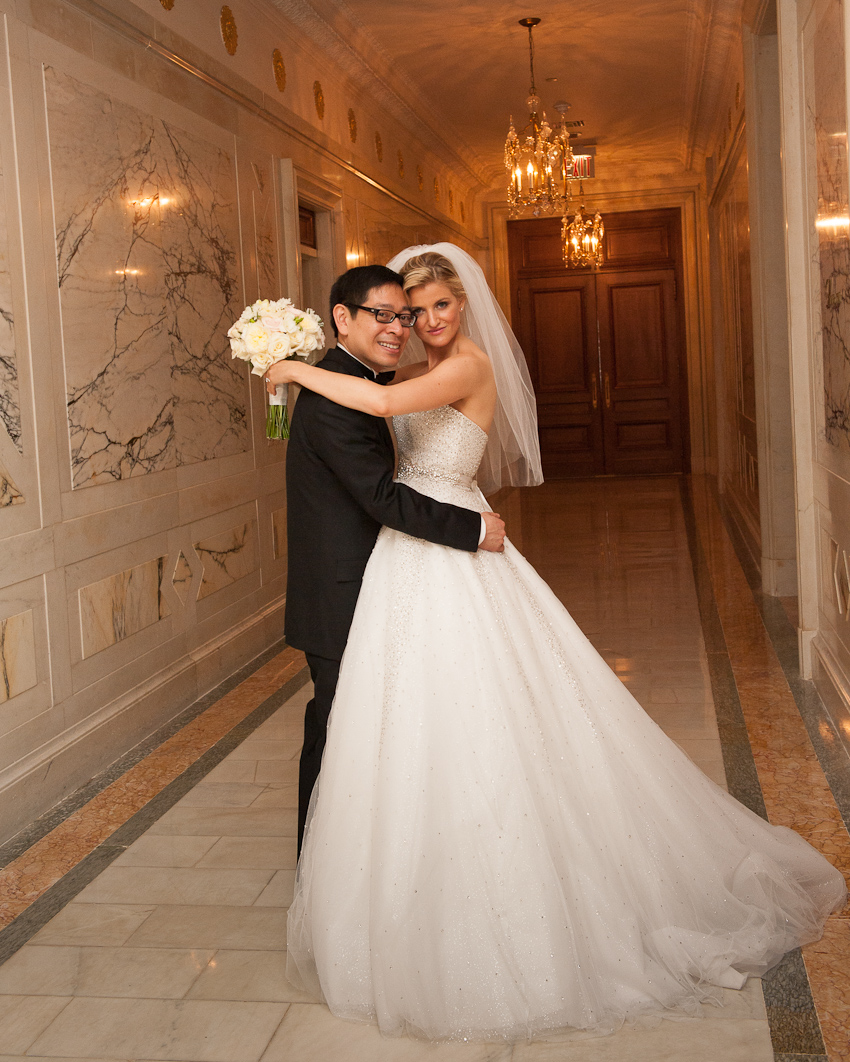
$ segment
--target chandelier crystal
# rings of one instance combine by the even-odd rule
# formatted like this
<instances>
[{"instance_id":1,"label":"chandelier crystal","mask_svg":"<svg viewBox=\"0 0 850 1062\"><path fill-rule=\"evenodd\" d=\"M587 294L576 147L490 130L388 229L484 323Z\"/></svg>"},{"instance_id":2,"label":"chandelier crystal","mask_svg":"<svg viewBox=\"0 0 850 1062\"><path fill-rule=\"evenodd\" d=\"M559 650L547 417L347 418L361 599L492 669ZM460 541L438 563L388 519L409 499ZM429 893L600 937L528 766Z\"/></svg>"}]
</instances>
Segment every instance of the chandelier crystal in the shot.
<instances>
[{"instance_id":1,"label":"chandelier crystal","mask_svg":"<svg viewBox=\"0 0 850 1062\"><path fill-rule=\"evenodd\" d=\"M508 201L512 218L529 207L535 216L564 210L569 203L569 181L575 173L576 161L570 145L570 134L566 125L565 112L562 111L560 128L556 131L549 125L545 112L540 111L541 100L536 91L534 68L533 30L540 22L540 18L524 18L518 23L528 29L529 40L530 92L527 102L529 110L529 122L518 134L515 128L512 116L505 146L505 165L509 181Z\"/></svg>"},{"instance_id":2,"label":"chandelier crystal","mask_svg":"<svg viewBox=\"0 0 850 1062\"><path fill-rule=\"evenodd\" d=\"M590 267L597 268L603 264L603 250L604 224L598 210L593 217L585 213L586 208L583 202L583 190L580 184L579 195L579 206L571 221L569 217L569 204L567 203L563 217L561 234L564 262L567 267Z\"/></svg>"}]
</instances>

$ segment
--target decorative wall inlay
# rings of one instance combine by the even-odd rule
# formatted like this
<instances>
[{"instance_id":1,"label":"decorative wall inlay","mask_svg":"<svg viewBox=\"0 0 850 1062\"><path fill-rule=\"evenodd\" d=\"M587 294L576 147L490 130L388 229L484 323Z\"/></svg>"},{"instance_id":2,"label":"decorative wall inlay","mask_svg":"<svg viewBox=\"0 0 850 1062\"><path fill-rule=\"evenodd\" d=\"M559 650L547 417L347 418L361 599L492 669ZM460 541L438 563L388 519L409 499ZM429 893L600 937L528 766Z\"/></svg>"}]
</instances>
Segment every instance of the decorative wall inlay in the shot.
<instances>
[{"instance_id":1,"label":"decorative wall inlay","mask_svg":"<svg viewBox=\"0 0 850 1062\"><path fill-rule=\"evenodd\" d=\"M436 202L439 203L440 199L440 196L438 179L435 176L433 185L434 189L434 197Z\"/></svg>"},{"instance_id":2,"label":"decorative wall inlay","mask_svg":"<svg viewBox=\"0 0 850 1062\"><path fill-rule=\"evenodd\" d=\"M37 674L32 609L0 620L0 704L37 685Z\"/></svg>"},{"instance_id":3,"label":"decorative wall inlay","mask_svg":"<svg viewBox=\"0 0 850 1062\"><path fill-rule=\"evenodd\" d=\"M449 210L453 215L454 211L454 197L453 190L449 188L448 197Z\"/></svg>"},{"instance_id":4,"label":"decorative wall inlay","mask_svg":"<svg viewBox=\"0 0 850 1062\"><path fill-rule=\"evenodd\" d=\"M398 157L398 172L400 178L404 178L405 174L404 163L404 159L401 151L399 149L397 159Z\"/></svg>"},{"instance_id":5,"label":"decorative wall inlay","mask_svg":"<svg viewBox=\"0 0 850 1062\"><path fill-rule=\"evenodd\" d=\"M421 165L418 165L416 170L418 187L421 192L424 188L424 176L423 171Z\"/></svg>"},{"instance_id":6,"label":"decorative wall inlay","mask_svg":"<svg viewBox=\"0 0 850 1062\"><path fill-rule=\"evenodd\" d=\"M225 331L242 310L235 169L227 152L48 67L45 74L64 349L73 486L80 487L149 473L241 452L251 447L247 429L247 374L231 359Z\"/></svg>"},{"instance_id":7,"label":"decorative wall inlay","mask_svg":"<svg viewBox=\"0 0 850 1062\"><path fill-rule=\"evenodd\" d=\"M233 13L228 4L221 7L220 21L221 35L227 52L231 56L235 54L238 44L238 35L236 23Z\"/></svg>"},{"instance_id":8,"label":"decorative wall inlay","mask_svg":"<svg viewBox=\"0 0 850 1062\"><path fill-rule=\"evenodd\" d=\"M187 603L193 577L192 570L182 550L178 554L173 574L171 579L172 585L179 598L184 605Z\"/></svg>"},{"instance_id":9,"label":"decorative wall inlay","mask_svg":"<svg viewBox=\"0 0 850 1062\"><path fill-rule=\"evenodd\" d=\"M461 221L465 223L465 211L464 202L461 200L459 205L460 209L460 213Z\"/></svg>"},{"instance_id":10,"label":"decorative wall inlay","mask_svg":"<svg viewBox=\"0 0 850 1062\"><path fill-rule=\"evenodd\" d=\"M161 556L105 578L81 588L78 593L79 598L83 656L87 658L159 621L171 613L161 590L166 557Z\"/></svg>"},{"instance_id":11,"label":"decorative wall inlay","mask_svg":"<svg viewBox=\"0 0 850 1062\"><path fill-rule=\"evenodd\" d=\"M0 462L0 508L17 504L21 504L25 501L24 497L1 461Z\"/></svg>"},{"instance_id":12,"label":"decorative wall inlay","mask_svg":"<svg viewBox=\"0 0 850 1062\"><path fill-rule=\"evenodd\" d=\"M272 54L272 62L275 81L280 92L284 91L286 87L286 71L284 61L280 50L276 48Z\"/></svg>"},{"instance_id":13,"label":"decorative wall inlay","mask_svg":"<svg viewBox=\"0 0 850 1062\"><path fill-rule=\"evenodd\" d=\"M2 162L0 158L0 421L19 451L22 451L21 420L12 300L11 275L8 258L7 222L5 207L4 182Z\"/></svg>"},{"instance_id":14,"label":"decorative wall inlay","mask_svg":"<svg viewBox=\"0 0 850 1062\"><path fill-rule=\"evenodd\" d=\"M204 598L256 570L254 539L252 531L253 526L251 522L194 543L194 548L203 564L203 576L198 595L198 601Z\"/></svg>"},{"instance_id":15,"label":"decorative wall inlay","mask_svg":"<svg viewBox=\"0 0 850 1062\"><path fill-rule=\"evenodd\" d=\"M841 5L837 0L821 0L809 18L817 22L809 43L807 90L808 131L812 158L816 158L817 172L811 176L817 207L814 222L817 273L820 278L820 305L826 441L839 449L850 450L850 281L850 231L846 220L850 203L850 182L848 178L847 119L845 68L845 46Z\"/></svg>"},{"instance_id":16,"label":"decorative wall inlay","mask_svg":"<svg viewBox=\"0 0 850 1062\"><path fill-rule=\"evenodd\" d=\"M736 109L740 109L741 93L741 89L740 82L736 83L735 98L735 105Z\"/></svg>"},{"instance_id":17,"label":"decorative wall inlay","mask_svg":"<svg viewBox=\"0 0 850 1062\"><path fill-rule=\"evenodd\" d=\"M351 142L355 143L357 139L357 122L355 113L353 109L349 109L348 114L348 120L349 134Z\"/></svg>"},{"instance_id":18,"label":"decorative wall inlay","mask_svg":"<svg viewBox=\"0 0 850 1062\"><path fill-rule=\"evenodd\" d=\"M316 80L313 87L314 101L317 114L320 120L323 120L325 111L325 101L321 84L318 80Z\"/></svg>"},{"instance_id":19,"label":"decorative wall inlay","mask_svg":"<svg viewBox=\"0 0 850 1062\"><path fill-rule=\"evenodd\" d=\"M174 6L175 0L160 0L162 7L167 10L171 10Z\"/></svg>"},{"instance_id":20,"label":"decorative wall inlay","mask_svg":"<svg viewBox=\"0 0 850 1062\"><path fill-rule=\"evenodd\" d=\"M287 532L286 509L281 508L272 512L271 516L273 537L273 553L276 560L286 556Z\"/></svg>"},{"instance_id":21,"label":"decorative wall inlay","mask_svg":"<svg viewBox=\"0 0 850 1062\"><path fill-rule=\"evenodd\" d=\"M376 131L374 139L376 154L379 162L382 162L383 158L383 148L382 139L380 133Z\"/></svg>"}]
</instances>

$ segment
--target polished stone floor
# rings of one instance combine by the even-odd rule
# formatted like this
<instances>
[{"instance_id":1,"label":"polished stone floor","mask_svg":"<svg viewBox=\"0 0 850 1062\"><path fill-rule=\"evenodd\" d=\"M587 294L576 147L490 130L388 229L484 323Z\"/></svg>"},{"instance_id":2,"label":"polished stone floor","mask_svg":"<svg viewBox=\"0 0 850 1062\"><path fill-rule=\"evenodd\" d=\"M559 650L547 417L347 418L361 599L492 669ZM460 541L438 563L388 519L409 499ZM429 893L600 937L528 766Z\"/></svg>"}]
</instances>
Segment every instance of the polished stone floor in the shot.
<instances>
[{"instance_id":1,"label":"polished stone floor","mask_svg":"<svg viewBox=\"0 0 850 1062\"><path fill-rule=\"evenodd\" d=\"M434 1045L382 1039L374 1028L342 1022L292 988L284 977L286 912L294 883L296 780L302 713L310 692L300 653L280 647L246 668L80 794L0 849L0 1014L0 1062L16 1059L181 1060L188 1062L410 1062L420 1059L502 1062L771 1062L848 1062L850 1053L850 921L846 911L830 919L824 938L741 992L725 992L725 1008L704 1007L705 1019L623 1030L613 1036L512 1045ZM763 600L744 554L739 555L708 482L668 478L554 483L512 494L502 503L511 536L544 575L611 666L648 712L707 774L763 815L798 829L846 872L850 871L850 763L827 715L794 669L792 603Z\"/></svg>"}]
</instances>

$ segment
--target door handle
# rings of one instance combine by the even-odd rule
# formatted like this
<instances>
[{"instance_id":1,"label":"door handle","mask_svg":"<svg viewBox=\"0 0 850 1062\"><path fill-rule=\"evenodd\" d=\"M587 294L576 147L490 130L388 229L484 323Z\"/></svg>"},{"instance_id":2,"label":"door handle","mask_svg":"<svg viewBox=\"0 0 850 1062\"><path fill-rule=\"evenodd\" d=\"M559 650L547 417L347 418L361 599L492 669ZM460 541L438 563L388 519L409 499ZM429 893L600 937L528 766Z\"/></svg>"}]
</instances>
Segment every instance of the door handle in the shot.
<instances>
[{"instance_id":1,"label":"door handle","mask_svg":"<svg viewBox=\"0 0 850 1062\"><path fill-rule=\"evenodd\" d=\"M610 408L611 404L610 379L608 372L604 372L604 392L606 408Z\"/></svg>"},{"instance_id":2,"label":"door handle","mask_svg":"<svg viewBox=\"0 0 850 1062\"><path fill-rule=\"evenodd\" d=\"M592 408L595 410L598 406L598 386L596 373L594 372L591 377L591 394Z\"/></svg>"}]
</instances>

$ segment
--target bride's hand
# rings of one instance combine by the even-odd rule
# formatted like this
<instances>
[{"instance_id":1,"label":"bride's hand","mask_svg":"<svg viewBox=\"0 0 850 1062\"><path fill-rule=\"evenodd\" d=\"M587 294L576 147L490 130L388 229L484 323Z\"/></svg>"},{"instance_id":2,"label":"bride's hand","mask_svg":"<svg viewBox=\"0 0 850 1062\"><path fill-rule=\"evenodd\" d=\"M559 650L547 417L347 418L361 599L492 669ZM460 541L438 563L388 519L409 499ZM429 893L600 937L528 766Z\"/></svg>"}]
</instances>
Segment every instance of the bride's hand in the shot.
<instances>
[{"instance_id":1,"label":"bride's hand","mask_svg":"<svg viewBox=\"0 0 850 1062\"><path fill-rule=\"evenodd\" d=\"M272 365L266 372L263 378L269 394L274 395L276 387L283 384L284 385L294 381L294 376L293 367L298 364L296 360L292 359L278 362Z\"/></svg>"}]
</instances>

